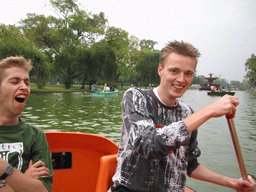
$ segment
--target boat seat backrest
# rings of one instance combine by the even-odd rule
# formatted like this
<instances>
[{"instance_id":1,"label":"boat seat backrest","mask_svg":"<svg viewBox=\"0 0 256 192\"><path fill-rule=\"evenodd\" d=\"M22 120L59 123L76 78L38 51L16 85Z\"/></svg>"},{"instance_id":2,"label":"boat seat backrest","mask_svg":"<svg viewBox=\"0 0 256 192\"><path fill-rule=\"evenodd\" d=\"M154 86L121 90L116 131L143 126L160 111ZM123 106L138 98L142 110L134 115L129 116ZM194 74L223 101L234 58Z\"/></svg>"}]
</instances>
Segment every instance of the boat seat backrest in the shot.
<instances>
[{"instance_id":1,"label":"boat seat backrest","mask_svg":"<svg viewBox=\"0 0 256 192\"><path fill-rule=\"evenodd\" d=\"M72 191L81 192L85 191L92 192L96 191L96 188L102 189L108 188L111 184L111 179L113 175L115 169L116 163L116 156L118 149L118 145L109 139L102 136L90 134L65 132L45 132L52 156L54 171L53 185L52 192ZM106 165L107 163L107 167L100 167ZM98 179L99 175L102 179ZM109 173L105 174L106 170Z\"/></svg>"}]
</instances>

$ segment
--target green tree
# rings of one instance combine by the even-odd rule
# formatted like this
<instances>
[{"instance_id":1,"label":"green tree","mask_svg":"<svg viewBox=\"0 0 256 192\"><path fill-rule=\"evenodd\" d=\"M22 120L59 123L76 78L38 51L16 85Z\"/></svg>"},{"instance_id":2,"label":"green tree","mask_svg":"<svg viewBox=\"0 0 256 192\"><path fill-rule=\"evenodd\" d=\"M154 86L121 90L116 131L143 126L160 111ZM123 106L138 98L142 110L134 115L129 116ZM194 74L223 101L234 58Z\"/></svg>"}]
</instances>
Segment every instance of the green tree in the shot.
<instances>
[{"instance_id":1,"label":"green tree","mask_svg":"<svg viewBox=\"0 0 256 192\"><path fill-rule=\"evenodd\" d=\"M27 16L28 18L23 20L20 22L22 31L24 32L26 38L27 38L34 42L36 46L40 48L40 50L47 54L50 57L60 52L60 49L63 44L63 40L65 37L63 32L62 31L62 25L60 20L52 16L45 17L44 15L39 15L28 13Z\"/></svg>"},{"instance_id":2,"label":"green tree","mask_svg":"<svg viewBox=\"0 0 256 192\"><path fill-rule=\"evenodd\" d=\"M191 84L201 84L199 85L207 83L208 82L204 77L203 75L198 75L200 76L195 75L194 76L193 80Z\"/></svg>"},{"instance_id":3,"label":"green tree","mask_svg":"<svg viewBox=\"0 0 256 192\"><path fill-rule=\"evenodd\" d=\"M244 83L243 83L239 81L231 81L230 84L231 87L236 89L240 89L240 90L244 89Z\"/></svg>"},{"instance_id":4,"label":"green tree","mask_svg":"<svg viewBox=\"0 0 256 192\"><path fill-rule=\"evenodd\" d=\"M144 39L140 41L137 37L131 35L130 39L129 54L130 54L129 69L130 77L129 82L136 84L133 82L138 82L139 86L142 83L146 85L150 83L159 83L159 78L157 72L157 67L159 63L159 58L156 57L158 56L159 57L160 52L158 50L154 51L154 45L157 43L151 40L146 40ZM155 68L153 71L156 73L151 75L152 79L149 78L151 77L146 77L145 75L145 71L148 70L148 66L150 68L151 64L155 63ZM149 63L151 59L153 63L149 64L150 65L145 65L148 61ZM144 65L146 67L143 69ZM146 58L149 57L149 59Z\"/></svg>"},{"instance_id":5,"label":"green tree","mask_svg":"<svg viewBox=\"0 0 256 192\"><path fill-rule=\"evenodd\" d=\"M145 52L142 56L138 61L135 68L138 74L139 80L140 80L139 83L140 85L144 84L153 83L159 84L160 80L157 70L158 69L160 52L159 51L155 51L145 50Z\"/></svg>"},{"instance_id":6,"label":"green tree","mask_svg":"<svg viewBox=\"0 0 256 192\"><path fill-rule=\"evenodd\" d=\"M252 86L255 86L256 84L256 57L253 53L251 56L251 58L247 59L246 63L245 64L245 69L247 73L246 72L245 78L250 82Z\"/></svg>"},{"instance_id":7,"label":"green tree","mask_svg":"<svg viewBox=\"0 0 256 192\"><path fill-rule=\"evenodd\" d=\"M117 74L118 68L117 60L115 52L111 46L105 43L103 43L99 42L99 43L94 44L92 48L94 49L94 60L97 65L99 69L98 72L100 73L98 74L102 79L111 80Z\"/></svg>"},{"instance_id":8,"label":"green tree","mask_svg":"<svg viewBox=\"0 0 256 192\"><path fill-rule=\"evenodd\" d=\"M120 75L125 76L129 75L128 74L127 65L128 64L130 59L129 50L129 44L130 44L128 36L128 32L125 31L119 28L111 27L109 27L106 32L105 35L105 37L103 41L107 43L113 50L115 52L117 64L118 64L118 70L115 77L114 81L117 82Z\"/></svg>"},{"instance_id":9,"label":"green tree","mask_svg":"<svg viewBox=\"0 0 256 192\"><path fill-rule=\"evenodd\" d=\"M77 78L80 74L81 73L78 73L79 66L77 56L78 50L79 48L73 45L66 45L60 53L55 56L55 59L54 64L55 68L61 76L66 89L69 89L71 86L73 82L73 79Z\"/></svg>"},{"instance_id":10,"label":"green tree","mask_svg":"<svg viewBox=\"0 0 256 192\"><path fill-rule=\"evenodd\" d=\"M77 0L50 0L50 2L57 12L61 13L61 16L63 16L62 20L63 19L67 18L69 14L75 11L78 7L77 3L76 5Z\"/></svg>"},{"instance_id":11,"label":"green tree","mask_svg":"<svg viewBox=\"0 0 256 192\"><path fill-rule=\"evenodd\" d=\"M107 43L103 42L97 42L99 43L95 43L88 49L80 49L81 53L78 54L80 66L79 70L84 72L83 73L83 80L82 88L84 88L85 82L95 82L101 79L111 80L116 74L118 69L118 66L116 60L116 56L114 50Z\"/></svg>"},{"instance_id":12,"label":"green tree","mask_svg":"<svg viewBox=\"0 0 256 192\"><path fill-rule=\"evenodd\" d=\"M78 60L81 56L77 54L82 52L81 48L88 49L94 42L98 35L103 35L107 21L103 13L93 15L82 10L77 5L75 0L50 0L51 3L59 17L58 19L52 16L46 17L44 15L28 14L28 18L22 21L21 20L22 29L27 38L31 39L50 59L55 66L54 75L62 77L66 88L70 87L74 79L86 72L78 69L80 69ZM77 58L70 55L69 52L75 54ZM66 63L66 67L62 66ZM58 67L62 67L59 71ZM67 61L63 60L67 58Z\"/></svg>"},{"instance_id":13,"label":"green tree","mask_svg":"<svg viewBox=\"0 0 256 192\"><path fill-rule=\"evenodd\" d=\"M139 42L140 44L140 42L138 38L134 36L131 36L129 40L130 41L129 50L130 58L129 67L135 67L137 62L140 57L141 54L143 54L140 50Z\"/></svg>"},{"instance_id":14,"label":"green tree","mask_svg":"<svg viewBox=\"0 0 256 192\"><path fill-rule=\"evenodd\" d=\"M39 89L43 88L47 82L50 72L51 66L49 62L47 60L47 56L45 55L37 48L36 47L33 42L23 36L18 27L12 26L6 26L2 24L1 26L0 24L0 59L2 59L11 56L23 56L27 59L30 59L32 62L33 68L30 74L32 76L36 77L36 82Z\"/></svg>"},{"instance_id":15,"label":"green tree","mask_svg":"<svg viewBox=\"0 0 256 192\"><path fill-rule=\"evenodd\" d=\"M129 47L129 61L126 66L127 66L127 76L122 76L122 80L123 82L126 81L130 83L131 84L135 84L139 81L137 71L136 73L135 67L140 57L143 53L140 51L139 40L138 38L134 36L130 36L129 41L130 42ZM129 79L128 77L129 75Z\"/></svg>"},{"instance_id":16,"label":"green tree","mask_svg":"<svg viewBox=\"0 0 256 192\"><path fill-rule=\"evenodd\" d=\"M141 48L141 50L144 49L148 49L152 51L154 51L154 49L155 51L154 46L158 43L152 40L150 40L142 39L139 44Z\"/></svg>"},{"instance_id":17,"label":"green tree","mask_svg":"<svg viewBox=\"0 0 256 192\"><path fill-rule=\"evenodd\" d=\"M220 88L230 89L231 85L230 84L227 80L222 78L219 78L215 80L214 81L215 84L219 84L220 86Z\"/></svg>"},{"instance_id":18,"label":"green tree","mask_svg":"<svg viewBox=\"0 0 256 192\"><path fill-rule=\"evenodd\" d=\"M247 80L245 78L242 83L243 83L243 88L244 90L249 89L253 88L252 87L251 83Z\"/></svg>"}]
</instances>

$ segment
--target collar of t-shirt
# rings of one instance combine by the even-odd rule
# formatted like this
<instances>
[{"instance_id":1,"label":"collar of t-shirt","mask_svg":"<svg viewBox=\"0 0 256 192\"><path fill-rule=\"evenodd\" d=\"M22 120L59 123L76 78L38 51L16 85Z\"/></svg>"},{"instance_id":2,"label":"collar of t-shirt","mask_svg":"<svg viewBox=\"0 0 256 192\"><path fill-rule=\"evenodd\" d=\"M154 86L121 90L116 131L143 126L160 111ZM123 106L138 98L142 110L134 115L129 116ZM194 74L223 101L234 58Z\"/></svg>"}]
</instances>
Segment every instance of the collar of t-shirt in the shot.
<instances>
[{"instance_id":1,"label":"collar of t-shirt","mask_svg":"<svg viewBox=\"0 0 256 192\"><path fill-rule=\"evenodd\" d=\"M153 91L154 93L158 99L163 105L167 106L160 98L158 92L158 87L154 88ZM178 103L176 99L174 107L175 105L176 107Z\"/></svg>"},{"instance_id":2,"label":"collar of t-shirt","mask_svg":"<svg viewBox=\"0 0 256 192\"><path fill-rule=\"evenodd\" d=\"M154 88L153 91L154 93L158 99L162 104L167 105L165 104L164 103L160 98L158 92L158 87Z\"/></svg>"}]
</instances>

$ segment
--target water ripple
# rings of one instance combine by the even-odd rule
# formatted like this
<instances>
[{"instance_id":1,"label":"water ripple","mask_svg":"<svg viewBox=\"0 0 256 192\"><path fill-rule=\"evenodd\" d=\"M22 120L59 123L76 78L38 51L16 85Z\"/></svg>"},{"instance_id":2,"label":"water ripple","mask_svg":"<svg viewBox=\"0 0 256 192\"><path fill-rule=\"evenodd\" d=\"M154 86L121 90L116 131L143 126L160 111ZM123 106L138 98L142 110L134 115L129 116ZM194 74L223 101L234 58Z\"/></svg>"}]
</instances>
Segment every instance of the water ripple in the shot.
<instances>
[{"instance_id":1,"label":"water ripple","mask_svg":"<svg viewBox=\"0 0 256 192\"><path fill-rule=\"evenodd\" d=\"M24 110L20 117L26 121L41 128L45 131L65 131L89 133L102 135L111 139L119 145L122 128L122 114L121 110L122 92L115 98L92 98L89 93L45 93L43 94L31 94ZM227 122L224 116L219 118L211 119L200 127L198 137L199 146L202 152L199 162L213 171L232 177L239 178L240 173L236 157ZM234 120L245 163L249 173L256 174L256 97L249 93L245 92L237 91L236 95L239 99L240 103L237 109L236 117ZM207 92L194 90L189 90L179 100L188 104L196 111L216 101L220 97L213 97L207 96ZM229 191L215 185L198 183L196 180L188 181L188 185L195 189L199 186L210 191Z\"/></svg>"}]
</instances>

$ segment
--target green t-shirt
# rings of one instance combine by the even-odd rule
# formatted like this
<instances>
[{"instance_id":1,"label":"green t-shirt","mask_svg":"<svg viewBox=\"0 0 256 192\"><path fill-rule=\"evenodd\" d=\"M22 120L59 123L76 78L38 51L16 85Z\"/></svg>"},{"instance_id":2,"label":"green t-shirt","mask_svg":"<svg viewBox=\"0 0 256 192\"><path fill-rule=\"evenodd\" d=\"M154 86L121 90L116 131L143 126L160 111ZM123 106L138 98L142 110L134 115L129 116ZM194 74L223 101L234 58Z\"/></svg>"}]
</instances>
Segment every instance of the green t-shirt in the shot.
<instances>
[{"instance_id":1,"label":"green t-shirt","mask_svg":"<svg viewBox=\"0 0 256 192\"><path fill-rule=\"evenodd\" d=\"M46 167L51 171L50 175L46 177L42 177L38 178L46 187L50 191L51 191L53 179L53 171L52 164L49 147L47 142L46 137L43 131L21 120L17 125L9 126L0 126L0 157L19 170L24 173L27 169L30 161L32 158L33 164L40 160L44 162ZM3 185L4 181L1 182Z\"/></svg>"}]
</instances>

